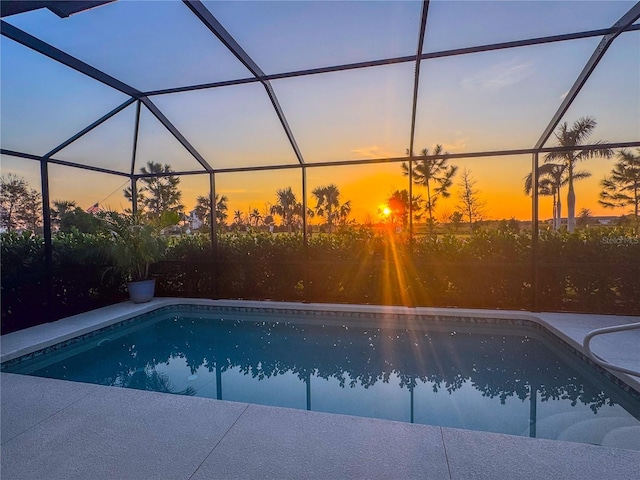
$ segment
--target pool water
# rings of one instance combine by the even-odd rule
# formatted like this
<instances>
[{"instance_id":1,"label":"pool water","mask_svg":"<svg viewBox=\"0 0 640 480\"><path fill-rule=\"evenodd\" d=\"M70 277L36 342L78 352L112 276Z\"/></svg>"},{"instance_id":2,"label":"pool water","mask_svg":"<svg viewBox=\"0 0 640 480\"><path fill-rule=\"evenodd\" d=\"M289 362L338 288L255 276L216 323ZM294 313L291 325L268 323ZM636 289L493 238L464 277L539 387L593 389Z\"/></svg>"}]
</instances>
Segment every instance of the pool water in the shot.
<instances>
[{"instance_id":1,"label":"pool water","mask_svg":"<svg viewBox=\"0 0 640 480\"><path fill-rule=\"evenodd\" d=\"M531 327L418 321L410 328L364 318L315 317L311 320L291 314L253 314L185 309L162 310L49 352L3 365L3 371L53 378L186 395L379 418L401 421L613 446L640 450L640 401L541 332Z\"/></svg>"}]
</instances>

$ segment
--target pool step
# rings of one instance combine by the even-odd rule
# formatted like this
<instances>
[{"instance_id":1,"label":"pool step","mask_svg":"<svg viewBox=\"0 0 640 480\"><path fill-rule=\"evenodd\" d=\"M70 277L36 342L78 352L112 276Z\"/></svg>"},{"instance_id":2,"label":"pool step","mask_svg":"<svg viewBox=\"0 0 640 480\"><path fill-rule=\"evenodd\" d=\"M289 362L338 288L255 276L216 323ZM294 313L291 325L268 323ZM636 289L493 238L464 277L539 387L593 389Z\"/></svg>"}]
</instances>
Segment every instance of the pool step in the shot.
<instances>
[{"instance_id":1,"label":"pool step","mask_svg":"<svg viewBox=\"0 0 640 480\"><path fill-rule=\"evenodd\" d=\"M536 436L540 438L555 439L566 429L575 424L595 417L592 412L583 410L581 411L577 411L557 413L541 419L538 419L536 423ZM524 435L528 435L528 430L521 434Z\"/></svg>"},{"instance_id":2,"label":"pool step","mask_svg":"<svg viewBox=\"0 0 640 480\"><path fill-rule=\"evenodd\" d=\"M621 413L610 412L607 414L600 413L596 416L589 410L580 410L582 411L565 412L554 414L544 418L540 419L536 422L536 436L540 438L554 439L558 439L562 432L576 424L594 419L609 418L629 418ZM527 429L520 434L527 437L529 430Z\"/></svg>"},{"instance_id":3,"label":"pool step","mask_svg":"<svg viewBox=\"0 0 640 480\"><path fill-rule=\"evenodd\" d=\"M601 444L608 447L632 449L635 450L640 450L640 428L639 424L634 426L628 426L616 428L605 435Z\"/></svg>"},{"instance_id":4,"label":"pool step","mask_svg":"<svg viewBox=\"0 0 640 480\"><path fill-rule=\"evenodd\" d=\"M638 428L638 421L632 418L616 417L596 417L576 423L563 430L557 438L559 440L583 442L597 445L601 445L605 437L610 433L620 428L627 427L634 427ZM621 433L616 437L612 437L612 441L617 438L617 440L621 440L622 435Z\"/></svg>"}]
</instances>

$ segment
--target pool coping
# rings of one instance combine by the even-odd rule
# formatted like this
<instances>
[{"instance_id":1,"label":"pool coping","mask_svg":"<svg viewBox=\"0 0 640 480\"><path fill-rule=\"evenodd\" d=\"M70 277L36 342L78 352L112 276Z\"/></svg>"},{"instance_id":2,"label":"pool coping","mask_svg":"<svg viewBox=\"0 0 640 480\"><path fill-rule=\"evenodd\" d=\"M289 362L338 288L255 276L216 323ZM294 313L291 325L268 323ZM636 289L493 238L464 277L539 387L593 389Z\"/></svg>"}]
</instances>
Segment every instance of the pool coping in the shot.
<instances>
[{"instance_id":1,"label":"pool coping","mask_svg":"<svg viewBox=\"0 0 640 480\"><path fill-rule=\"evenodd\" d=\"M446 308L335 304L321 304L293 302L193 299L185 298L154 298L149 303L138 304L128 301L72 316L53 322L10 333L0 337L0 364L118 323L161 308L179 305L190 305L237 309L256 309L260 311L298 311L324 313L334 312L351 314L403 316L429 316L439 320L461 318L489 320L529 322L538 325L564 342L587 361L582 342L587 333L596 328L640 322L640 317L624 316L517 311ZM599 356L614 364L640 369L640 350L631 338L640 340L640 331L610 335L594 339L592 347ZM634 376L607 369L607 373L640 393L640 377ZM619 345L622 337L628 340L624 345ZM617 341L611 341L614 335Z\"/></svg>"}]
</instances>

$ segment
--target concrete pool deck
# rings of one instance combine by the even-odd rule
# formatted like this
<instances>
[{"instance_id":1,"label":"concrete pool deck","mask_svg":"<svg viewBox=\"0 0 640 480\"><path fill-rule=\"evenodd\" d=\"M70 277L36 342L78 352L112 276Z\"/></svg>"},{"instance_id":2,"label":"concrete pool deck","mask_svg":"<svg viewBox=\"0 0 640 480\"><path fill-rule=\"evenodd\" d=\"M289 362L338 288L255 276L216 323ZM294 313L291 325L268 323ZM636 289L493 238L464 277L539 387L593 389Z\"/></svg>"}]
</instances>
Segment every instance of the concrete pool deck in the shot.
<instances>
[{"instance_id":1,"label":"concrete pool deck","mask_svg":"<svg viewBox=\"0 0 640 480\"><path fill-rule=\"evenodd\" d=\"M153 479L264 478L505 479L640 479L640 451L456 429L173 395L2 373L0 377L1 411L1 475L3 479ZM266 302L206 301L175 299L155 299L151 304L135 305L128 302L2 337L1 360L10 359L98 327L169 304L188 303L232 306L265 306ZM384 311L408 311L420 314L536 319L578 349L585 334L593 328L639 321L638 317L622 317L583 315L390 307ZM640 365L640 331L597 337L592 344L594 351L608 361L637 369ZM380 311L379 307L294 304L268 301L269 307ZM640 385L640 379L628 377L629 384Z\"/></svg>"}]
</instances>

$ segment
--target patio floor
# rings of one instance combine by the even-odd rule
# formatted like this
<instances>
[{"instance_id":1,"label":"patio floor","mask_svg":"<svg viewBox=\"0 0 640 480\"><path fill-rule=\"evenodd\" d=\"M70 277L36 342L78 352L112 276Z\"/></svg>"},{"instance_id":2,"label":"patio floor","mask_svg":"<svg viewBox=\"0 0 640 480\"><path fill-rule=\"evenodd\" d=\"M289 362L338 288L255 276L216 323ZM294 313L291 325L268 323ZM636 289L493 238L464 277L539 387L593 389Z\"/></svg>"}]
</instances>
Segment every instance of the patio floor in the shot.
<instances>
[{"instance_id":1,"label":"patio floor","mask_svg":"<svg viewBox=\"0 0 640 480\"><path fill-rule=\"evenodd\" d=\"M2 479L147 479L272 478L497 479L639 479L640 451L414 424L156 393L3 373L0 377L1 401ZM534 316L576 345L590 328L640 320L633 317L601 317L578 315L475 311L479 316ZM27 343L48 343L52 337L68 336L71 325L84 331L88 317L84 315L2 337L2 356L4 360L27 348ZM636 331L594 339L594 350L609 361L640 367L640 333ZM90 318L92 324L133 310L142 311L177 301L157 298L153 303L138 307L127 303L113 306ZM247 306L252 302L210 302ZM418 313L435 312L442 309L416 309Z\"/></svg>"}]
</instances>

